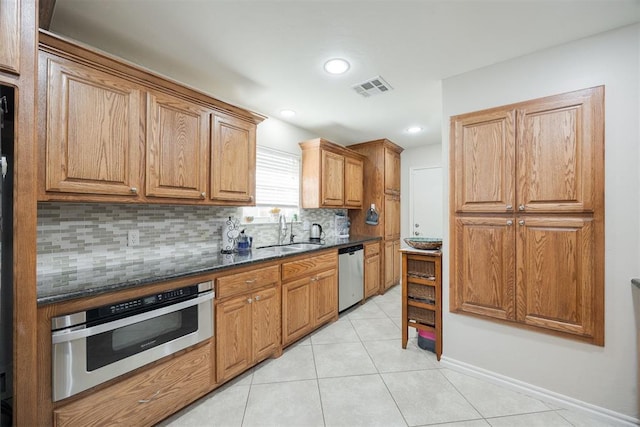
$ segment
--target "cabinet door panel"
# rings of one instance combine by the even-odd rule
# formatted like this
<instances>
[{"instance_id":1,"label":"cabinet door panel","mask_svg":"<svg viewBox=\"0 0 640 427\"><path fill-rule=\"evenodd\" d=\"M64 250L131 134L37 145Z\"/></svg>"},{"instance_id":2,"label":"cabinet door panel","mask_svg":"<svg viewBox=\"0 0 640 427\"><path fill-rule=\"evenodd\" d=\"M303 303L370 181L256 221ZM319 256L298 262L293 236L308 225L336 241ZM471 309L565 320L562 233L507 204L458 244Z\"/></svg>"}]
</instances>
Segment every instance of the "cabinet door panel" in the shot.
<instances>
[{"instance_id":1,"label":"cabinet door panel","mask_svg":"<svg viewBox=\"0 0 640 427\"><path fill-rule=\"evenodd\" d=\"M518 246L519 259L518 264L517 308L519 320L528 324L591 337L594 333L593 310L592 304L598 304L594 292L595 277L593 255L594 237L592 220L580 218L528 218L523 219L524 223L518 226L519 235Z\"/></svg>"},{"instance_id":2,"label":"cabinet door panel","mask_svg":"<svg viewBox=\"0 0 640 427\"><path fill-rule=\"evenodd\" d=\"M383 216L385 233L384 237L386 240L399 239L400 237L400 198L396 196L385 195L384 200L384 207Z\"/></svg>"},{"instance_id":3,"label":"cabinet door panel","mask_svg":"<svg viewBox=\"0 0 640 427\"><path fill-rule=\"evenodd\" d=\"M46 190L68 192L119 195L135 195L139 187L139 157L141 141L140 122L141 92L131 83L106 73L62 60L54 60L41 53L40 60L48 62L46 157Z\"/></svg>"},{"instance_id":4,"label":"cabinet door panel","mask_svg":"<svg viewBox=\"0 0 640 427\"><path fill-rule=\"evenodd\" d=\"M338 291L337 270L333 269L317 274L312 280L312 302L313 300L312 310L314 318L314 327L332 319L337 318L338 314Z\"/></svg>"},{"instance_id":5,"label":"cabinet door panel","mask_svg":"<svg viewBox=\"0 0 640 427\"><path fill-rule=\"evenodd\" d=\"M209 111L195 104L161 93L148 93L147 98L147 131L146 194L150 196L201 199L205 197L208 166Z\"/></svg>"},{"instance_id":6,"label":"cabinet door panel","mask_svg":"<svg viewBox=\"0 0 640 427\"><path fill-rule=\"evenodd\" d=\"M303 336L312 329L313 325L311 310L312 303L311 286L310 277L305 277L282 285L282 325L283 329L282 338L284 345L288 344Z\"/></svg>"},{"instance_id":7,"label":"cabinet door panel","mask_svg":"<svg viewBox=\"0 0 640 427\"><path fill-rule=\"evenodd\" d=\"M343 156L322 149L322 174L321 178L322 182L321 186L322 190L321 194L322 206L344 206L344 178L345 162Z\"/></svg>"},{"instance_id":8,"label":"cabinet door panel","mask_svg":"<svg viewBox=\"0 0 640 427\"><path fill-rule=\"evenodd\" d=\"M217 381L221 382L243 371L250 365L252 360L251 337L251 323L252 307L248 300L251 296L245 295L220 303L215 307L216 327L216 361Z\"/></svg>"},{"instance_id":9,"label":"cabinet door panel","mask_svg":"<svg viewBox=\"0 0 640 427\"><path fill-rule=\"evenodd\" d=\"M259 291L254 294L252 306L253 314L252 320L253 326L253 362L261 360L270 355L280 346L281 328L281 311L280 288L276 287L271 287Z\"/></svg>"},{"instance_id":10,"label":"cabinet door panel","mask_svg":"<svg viewBox=\"0 0 640 427\"><path fill-rule=\"evenodd\" d=\"M255 150L256 138L255 133L257 128L254 124L217 113L213 119L213 132L211 170L211 198L215 200L255 204L255 165L256 159Z\"/></svg>"},{"instance_id":11,"label":"cabinet door panel","mask_svg":"<svg viewBox=\"0 0 640 427\"><path fill-rule=\"evenodd\" d=\"M602 107L603 88L596 88L554 98L547 102L535 102L528 106L518 110L518 182L518 205L523 205L527 212L571 212L594 211L594 182L602 179L601 173L603 165L603 124L595 112ZM601 153L596 158L595 153Z\"/></svg>"},{"instance_id":12,"label":"cabinet door panel","mask_svg":"<svg viewBox=\"0 0 640 427\"><path fill-rule=\"evenodd\" d=\"M479 314L500 319L515 319L514 306L515 276L515 246L514 225L508 225L509 218L469 218L459 217L455 219L456 236L453 265L456 269L452 273L454 283L452 287L451 310Z\"/></svg>"},{"instance_id":13,"label":"cabinet door panel","mask_svg":"<svg viewBox=\"0 0 640 427\"><path fill-rule=\"evenodd\" d=\"M401 161L400 154L396 151L385 147L384 152L384 183L385 187L384 189L385 193L395 195L400 195L400 173L401 169L400 165Z\"/></svg>"},{"instance_id":14,"label":"cabinet door panel","mask_svg":"<svg viewBox=\"0 0 640 427\"><path fill-rule=\"evenodd\" d=\"M505 212L513 209L515 197L515 113L512 109L454 119L452 123L452 164L454 176L454 205L456 212Z\"/></svg>"},{"instance_id":15,"label":"cabinet door panel","mask_svg":"<svg viewBox=\"0 0 640 427\"><path fill-rule=\"evenodd\" d=\"M364 287L364 297L367 298L378 293L380 289L380 256L376 254L376 255L366 258L364 262L365 265L364 270L364 278L365 282Z\"/></svg>"},{"instance_id":16,"label":"cabinet door panel","mask_svg":"<svg viewBox=\"0 0 640 427\"><path fill-rule=\"evenodd\" d=\"M363 205L363 180L364 168L362 160L345 157L345 179L344 184L345 188L344 192L345 196L345 205L349 208L361 208Z\"/></svg>"},{"instance_id":17,"label":"cabinet door panel","mask_svg":"<svg viewBox=\"0 0 640 427\"><path fill-rule=\"evenodd\" d=\"M20 8L21 0L0 0L0 69L14 73L19 73L20 50L19 48L20 40Z\"/></svg>"}]
</instances>

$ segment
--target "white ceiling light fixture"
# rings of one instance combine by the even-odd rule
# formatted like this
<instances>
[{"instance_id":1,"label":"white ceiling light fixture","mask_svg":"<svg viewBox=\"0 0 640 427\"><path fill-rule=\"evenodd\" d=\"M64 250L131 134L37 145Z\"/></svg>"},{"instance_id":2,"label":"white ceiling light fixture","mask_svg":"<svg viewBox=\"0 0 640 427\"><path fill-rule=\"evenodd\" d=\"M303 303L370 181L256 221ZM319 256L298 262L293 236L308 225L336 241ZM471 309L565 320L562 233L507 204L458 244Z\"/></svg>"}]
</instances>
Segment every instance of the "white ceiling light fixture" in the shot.
<instances>
[{"instance_id":1,"label":"white ceiling light fixture","mask_svg":"<svg viewBox=\"0 0 640 427\"><path fill-rule=\"evenodd\" d=\"M412 126L406 129L407 134L408 133L411 134L415 134L420 132L423 131L423 128L419 126Z\"/></svg>"},{"instance_id":2,"label":"white ceiling light fixture","mask_svg":"<svg viewBox=\"0 0 640 427\"><path fill-rule=\"evenodd\" d=\"M296 114L296 112L290 109L284 109L280 111L280 115L283 117L288 118L294 117Z\"/></svg>"},{"instance_id":3,"label":"white ceiling light fixture","mask_svg":"<svg viewBox=\"0 0 640 427\"><path fill-rule=\"evenodd\" d=\"M349 70L350 66L349 62L344 59L340 58L334 58L329 60L324 64L324 68L326 72L331 74L338 75L343 74Z\"/></svg>"}]
</instances>

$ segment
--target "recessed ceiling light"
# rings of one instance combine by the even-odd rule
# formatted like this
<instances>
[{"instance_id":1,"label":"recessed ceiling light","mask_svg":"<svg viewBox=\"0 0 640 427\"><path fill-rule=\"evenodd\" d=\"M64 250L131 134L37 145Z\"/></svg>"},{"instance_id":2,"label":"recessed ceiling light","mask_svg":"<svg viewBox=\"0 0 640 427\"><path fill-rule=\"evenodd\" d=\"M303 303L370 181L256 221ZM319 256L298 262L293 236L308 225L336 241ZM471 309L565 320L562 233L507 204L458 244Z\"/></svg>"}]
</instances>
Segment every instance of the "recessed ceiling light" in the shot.
<instances>
[{"instance_id":1,"label":"recessed ceiling light","mask_svg":"<svg viewBox=\"0 0 640 427\"><path fill-rule=\"evenodd\" d=\"M335 58L327 61L324 65L325 71L331 74L342 74L346 72L350 68L350 64L346 60L339 58Z\"/></svg>"},{"instance_id":2,"label":"recessed ceiling light","mask_svg":"<svg viewBox=\"0 0 640 427\"><path fill-rule=\"evenodd\" d=\"M284 109L280 111L280 115L283 117L288 117L286 118L292 117L296 115L296 112L292 110L288 109Z\"/></svg>"},{"instance_id":3,"label":"recessed ceiling light","mask_svg":"<svg viewBox=\"0 0 640 427\"><path fill-rule=\"evenodd\" d=\"M422 127L418 126L413 126L406 129L407 134L408 133L410 133L412 134L421 132L423 129Z\"/></svg>"}]
</instances>

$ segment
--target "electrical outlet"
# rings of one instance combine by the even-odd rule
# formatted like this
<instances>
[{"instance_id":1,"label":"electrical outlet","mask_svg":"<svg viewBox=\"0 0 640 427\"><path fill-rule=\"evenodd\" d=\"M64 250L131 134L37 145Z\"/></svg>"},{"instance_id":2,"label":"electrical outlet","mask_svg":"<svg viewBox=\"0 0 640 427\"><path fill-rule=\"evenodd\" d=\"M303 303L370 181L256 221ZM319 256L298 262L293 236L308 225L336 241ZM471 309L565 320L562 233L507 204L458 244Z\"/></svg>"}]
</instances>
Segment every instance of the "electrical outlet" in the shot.
<instances>
[{"instance_id":1,"label":"electrical outlet","mask_svg":"<svg viewBox=\"0 0 640 427\"><path fill-rule=\"evenodd\" d=\"M140 239L139 232L138 230L130 230L129 229L128 234L127 246L135 246L139 245L140 241L138 240Z\"/></svg>"}]
</instances>

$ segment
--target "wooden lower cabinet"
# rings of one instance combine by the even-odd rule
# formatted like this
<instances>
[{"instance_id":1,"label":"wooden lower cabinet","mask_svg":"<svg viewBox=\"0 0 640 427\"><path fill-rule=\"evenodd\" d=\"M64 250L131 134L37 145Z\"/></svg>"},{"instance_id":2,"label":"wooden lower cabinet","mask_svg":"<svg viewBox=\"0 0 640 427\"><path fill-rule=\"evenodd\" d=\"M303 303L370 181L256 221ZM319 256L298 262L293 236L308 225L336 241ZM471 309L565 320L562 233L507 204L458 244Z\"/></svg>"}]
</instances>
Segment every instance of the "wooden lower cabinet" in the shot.
<instances>
[{"instance_id":1,"label":"wooden lower cabinet","mask_svg":"<svg viewBox=\"0 0 640 427\"><path fill-rule=\"evenodd\" d=\"M332 251L326 254L303 258L283 264L282 275L282 341L285 346L306 335L313 330L323 324L338 318L338 286L337 251Z\"/></svg>"},{"instance_id":2,"label":"wooden lower cabinet","mask_svg":"<svg viewBox=\"0 0 640 427\"><path fill-rule=\"evenodd\" d=\"M379 293L380 291L380 244L377 242L364 245L365 256L364 259L364 299L368 298Z\"/></svg>"},{"instance_id":3,"label":"wooden lower cabinet","mask_svg":"<svg viewBox=\"0 0 640 427\"><path fill-rule=\"evenodd\" d=\"M91 395L54 410L53 417L54 426L121 425L151 426L185 406L204 394L210 389L211 381L211 345L208 343L140 373Z\"/></svg>"},{"instance_id":4,"label":"wooden lower cabinet","mask_svg":"<svg viewBox=\"0 0 640 427\"><path fill-rule=\"evenodd\" d=\"M217 349L216 378L218 382L222 382L235 376L256 363L270 356L280 352L280 286L270 286L219 302L216 306L216 329Z\"/></svg>"},{"instance_id":5,"label":"wooden lower cabinet","mask_svg":"<svg viewBox=\"0 0 640 427\"><path fill-rule=\"evenodd\" d=\"M570 334L601 345L603 341L603 320L604 306L601 291L595 284L599 277L595 263L595 243L594 220L589 217L543 216L477 216L473 217L457 216L454 221L456 239L453 243L452 276L450 311L474 314Z\"/></svg>"},{"instance_id":6,"label":"wooden lower cabinet","mask_svg":"<svg viewBox=\"0 0 640 427\"><path fill-rule=\"evenodd\" d=\"M384 286L383 291L384 291L400 283L401 269L400 242L399 238L398 240L385 241L384 268Z\"/></svg>"}]
</instances>

